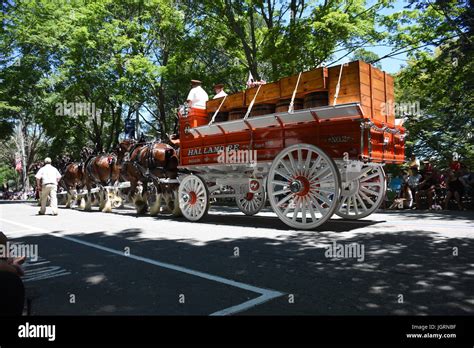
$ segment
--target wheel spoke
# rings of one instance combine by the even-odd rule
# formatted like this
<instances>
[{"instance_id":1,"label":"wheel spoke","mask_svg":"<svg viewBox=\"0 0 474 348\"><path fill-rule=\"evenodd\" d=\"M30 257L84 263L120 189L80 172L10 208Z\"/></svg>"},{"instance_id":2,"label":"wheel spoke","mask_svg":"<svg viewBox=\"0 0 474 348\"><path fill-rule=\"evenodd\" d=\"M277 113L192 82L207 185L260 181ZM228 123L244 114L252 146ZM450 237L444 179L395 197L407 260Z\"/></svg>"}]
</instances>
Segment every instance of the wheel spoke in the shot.
<instances>
[{"instance_id":1,"label":"wheel spoke","mask_svg":"<svg viewBox=\"0 0 474 348\"><path fill-rule=\"evenodd\" d=\"M363 187L381 187L382 185L382 183L378 182L366 182L359 184Z\"/></svg>"},{"instance_id":2,"label":"wheel spoke","mask_svg":"<svg viewBox=\"0 0 474 348\"><path fill-rule=\"evenodd\" d=\"M283 212L283 216L287 216L287 215L289 211L292 207L291 204L288 204L288 205L284 211Z\"/></svg>"},{"instance_id":3,"label":"wheel spoke","mask_svg":"<svg viewBox=\"0 0 474 348\"><path fill-rule=\"evenodd\" d=\"M314 175L312 175L317 168L319 168L321 162L321 158L319 155L318 157L313 165L310 170L308 174L308 178L312 177Z\"/></svg>"},{"instance_id":4,"label":"wheel spoke","mask_svg":"<svg viewBox=\"0 0 474 348\"><path fill-rule=\"evenodd\" d=\"M294 175L294 174L288 167L286 161L282 160L281 163L284 168L290 176L290 177ZM281 175L287 178L290 178L287 176Z\"/></svg>"},{"instance_id":5,"label":"wheel spoke","mask_svg":"<svg viewBox=\"0 0 474 348\"><path fill-rule=\"evenodd\" d=\"M311 180L316 182L320 180L322 181L325 178L332 173L330 173L330 169L329 167L325 167L321 169L317 172L318 173L312 175ZM324 177L323 174L326 174Z\"/></svg>"},{"instance_id":6,"label":"wheel spoke","mask_svg":"<svg viewBox=\"0 0 474 348\"><path fill-rule=\"evenodd\" d=\"M277 180L273 180L272 183L272 184L276 185L285 186L286 186L290 183L286 182Z\"/></svg>"},{"instance_id":7,"label":"wheel spoke","mask_svg":"<svg viewBox=\"0 0 474 348\"><path fill-rule=\"evenodd\" d=\"M283 194L290 192L291 192L289 188L285 188L285 189L273 192L273 196L275 196Z\"/></svg>"},{"instance_id":8,"label":"wheel spoke","mask_svg":"<svg viewBox=\"0 0 474 348\"><path fill-rule=\"evenodd\" d=\"M362 198L361 198L359 193L357 193L356 196L360 202L363 209L366 211L368 210Z\"/></svg>"},{"instance_id":9,"label":"wheel spoke","mask_svg":"<svg viewBox=\"0 0 474 348\"><path fill-rule=\"evenodd\" d=\"M307 150L307 154L306 159L304 165L304 175L308 176L309 178L309 172L311 168L310 167L310 163L312 155L312 152L309 150Z\"/></svg>"},{"instance_id":10,"label":"wheel spoke","mask_svg":"<svg viewBox=\"0 0 474 348\"><path fill-rule=\"evenodd\" d=\"M319 187L314 187L314 188L312 187L313 190L317 192L323 192L327 193L332 194L335 192L334 188L329 188L323 187L325 188Z\"/></svg>"},{"instance_id":11,"label":"wheel spoke","mask_svg":"<svg viewBox=\"0 0 474 348\"><path fill-rule=\"evenodd\" d=\"M291 177L285 174L278 170L275 170L275 173L285 178L289 181L293 180L292 179Z\"/></svg>"},{"instance_id":12,"label":"wheel spoke","mask_svg":"<svg viewBox=\"0 0 474 348\"><path fill-rule=\"evenodd\" d=\"M304 198L300 200L301 202L301 209L302 217L302 221L305 225L306 221L306 198Z\"/></svg>"},{"instance_id":13,"label":"wheel spoke","mask_svg":"<svg viewBox=\"0 0 474 348\"><path fill-rule=\"evenodd\" d=\"M376 173L372 174L366 177L362 177L360 178L360 182L364 182L372 179L379 176L379 173Z\"/></svg>"},{"instance_id":14,"label":"wheel spoke","mask_svg":"<svg viewBox=\"0 0 474 348\"><path fill-rule=\"evenodd\" d=\"M328 183L333 183L334 181L334 179L330 176L326 176L326 177L320 180L316 180L312 182L312 184L316 184L317 186L317 184Z\"/></svg>"},{"instance_id":15,"label":"wheel spoke","mask_svg":"<svg viewBox=\"0 0 474 348\"><path fill-rule=\"evenodd\" d=\"M294 209L292 220L295 221L296 221L299 210L300 202L302 201L298 200L297 201L295 205L295 211Z\"/></svg>"},{"instance_id":16,"label":"wheel spoke","mask_svg":"<svg viewBox=\"0 0 474 348\"><path fill-rule=\"evenodd\" d=\"M312 203L309 199L308 210L309 210L312 221L316 221L317 219L315 215L315 214L314 210L312 206Z\"/></svg>"},{"instance_id":17,"label":"wheel spoke","mask_svg":"<svg viewBox=\"0 0 474 348\"><path fill-rule=\"evenodd\" d=\"M280 206L286 202L293 197L294 194L292 193L288 195L284 198L279 201L278 201L276 205L279 206Z\"/></svg>"},{"instance_id":18,"label":"wheel spoke","mask_svg":"<svg viewBox=\"0 0 474 348\"><path fill-rule=\"evenodd\" d=\"M361 191L365 191L363 192L368 193L372 195L377 196L378 194L378 192L368 189L362 186L361 187Z\"/></svg>"},{"instance_id":19,"label":"wheel spoke","mask_svg":"<svg viewBox=\"0 0 474 348\"><path fill-rule=\"evenodd\" d=\"M314 196L321 201L322 201L327 204L330 205L331 205L331 201L326 197L322 194L316 193L318 192L313 192Z\"/></svg>"},{"instance_id":20,"label":"wheel spoke","mask_svg":"<svg viewBox=\"0 0 474 348\"><path fill-rule=\"evenodd\" d=\"M360 191L359 193L361 196L362 197L372 205L376 204L373 202L375 201L372 201L370 197L367 196L364 192Z\"/></svg>"},{"instance_id":21,"label":"wheel spoke","mask_svg":"<svg viewBox=\"0 0 474 348\"><path fill-rule=\"evenodd\" d=\"M292 172L293 175L297 175L297 168L295 164L293 156L291 152L290 153L289 151L288 156L290 160L290 163L293 171Z\"/></svg>"},{"instance_id":22,"label":"wheel spoke","mask_svg":"<svg viewBox=\"0 0 474 348\"><path fill-rule=\"evenodd\" d=\"M301 175L302 167L301 167L303 163L302 154L302 150L303 149L299 148L297 150L297 165L298 175Z\"/></svg>"}]
</instances>

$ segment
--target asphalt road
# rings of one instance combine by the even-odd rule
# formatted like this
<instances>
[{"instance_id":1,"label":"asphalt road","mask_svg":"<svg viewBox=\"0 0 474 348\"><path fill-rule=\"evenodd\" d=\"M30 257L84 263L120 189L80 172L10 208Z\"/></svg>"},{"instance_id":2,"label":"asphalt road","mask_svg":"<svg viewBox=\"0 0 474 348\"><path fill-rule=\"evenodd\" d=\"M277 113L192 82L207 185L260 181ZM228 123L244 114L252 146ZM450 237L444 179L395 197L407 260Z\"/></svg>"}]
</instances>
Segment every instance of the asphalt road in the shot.
<instances>
[{"instance_id":1,"label":"asphalt road","mask_svg":"<svg viewBox=\"0 0 474 348\"><path fill-rule=\"evenodd\" d=\"M136 216L132 209L120 209L108 214L67 209L60 209L59 216L37 216L38 207L31 203L0 202L0 228L8 237L29 247L37 246L39 258L26 264L25 283L33 315L232 315L359 315L406 314L429 315L474 314L474 212L381 212L358 221L350 221L334 218L313 232L290 230L268 209L253 217L244 216L236 208L212 207L209 216L201 223L191 223L182 218ZM358 245L364 253L353 257L328 257L327 251L329 246Z\"/></svg>"}]
</instances>

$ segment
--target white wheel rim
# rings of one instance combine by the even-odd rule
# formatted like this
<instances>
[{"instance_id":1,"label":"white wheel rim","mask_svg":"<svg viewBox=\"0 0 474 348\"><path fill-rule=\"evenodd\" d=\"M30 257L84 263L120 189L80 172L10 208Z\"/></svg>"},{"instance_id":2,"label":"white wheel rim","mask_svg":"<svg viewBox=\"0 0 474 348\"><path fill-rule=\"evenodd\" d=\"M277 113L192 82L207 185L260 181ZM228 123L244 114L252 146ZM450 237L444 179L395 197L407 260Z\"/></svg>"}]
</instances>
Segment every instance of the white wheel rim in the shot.
<instances>
[{"instance_id":1,"label":"white wheel rim","mask_svg":"<svg viewBox=\"0 0 474 348\"><path fill-rule=\"evenodd\" d=\"M195 175L189 175L183 179L183 180L180 184L178 192L179 198L179 206L185 218L191 221L197 221L204 217L207 212L209 205L209 197L207 189L202 179Z\"/></svg>"},{"instance_id":2,"label":"white wheel rim","mask_svg":"<svg viewBox=\"0 0 474 348\"><path fill-rule=\"evenodd\" d=\"M312 229L322 224L331 217L338 205L340 192L340 182L339 173L333 160L320 149L312 145L304 144L297 144L284 149L275 159L270 169L267 182L268 188L268 195L272 208L281 220L290 227L301 229Z\"/></svg>"},{"instance_id":3,"label":"white wheel rim","mask_svg":"<svg viewBox=\"0 0 474 348\"><path fill-rule=\"evenodd\" d=\"M348 183L342 183L341 200L338 210L336 214L341 217L348 219L359 219L368 216L378 209L382 202L385 195L386 185L385 175L382 166L376 165L378 166L364 166L360 176Z\"/></svg>"},{"instance_id":4,"label":"white wheel rim","mask_svg":"<svg viewBox=\"0 0 474 348\"><path fill-rule=\"evenodd\" d=\"M249 192L242 194L237 194L236 199L236 203L239 209L245 214L250 216L258 213L262 209L265 204L266 198L264 191L262 191L253 193Z\"/></svg>"}]
</instances>

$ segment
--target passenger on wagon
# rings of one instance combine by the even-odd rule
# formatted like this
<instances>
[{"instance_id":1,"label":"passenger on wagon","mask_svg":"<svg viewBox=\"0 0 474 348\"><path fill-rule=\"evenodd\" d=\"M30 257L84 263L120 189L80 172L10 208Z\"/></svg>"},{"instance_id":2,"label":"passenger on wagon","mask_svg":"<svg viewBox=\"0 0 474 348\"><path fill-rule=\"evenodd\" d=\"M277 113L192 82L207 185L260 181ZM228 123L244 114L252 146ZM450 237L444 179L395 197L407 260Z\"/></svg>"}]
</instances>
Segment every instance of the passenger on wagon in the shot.
<instances>
[{"instance_id":1,"label":"passenger on wagon","mask_svg":"<svg viewBox=\"0 0 474 348\"><path fill-rule=\"evenodd\" d=\"M201 87L202 82L198 80L191 80L191 84L192 88L189 93L187 99L187 101L188 107L193 108L202 109L206 109L206 103L209 99L208 95L205 90Z\"/></svg>"},{"instance_id":2,"label":"passenger on wagon","mask_svg":"<svg viewBox=\"0 0 474 348\"><path fill-rule=\"evenodd\" d=\"M224 84L217 84L214 86L215 96L212 98L215 99L227 96L227 94L224 90Z\"/></svg>"}]
</instances>

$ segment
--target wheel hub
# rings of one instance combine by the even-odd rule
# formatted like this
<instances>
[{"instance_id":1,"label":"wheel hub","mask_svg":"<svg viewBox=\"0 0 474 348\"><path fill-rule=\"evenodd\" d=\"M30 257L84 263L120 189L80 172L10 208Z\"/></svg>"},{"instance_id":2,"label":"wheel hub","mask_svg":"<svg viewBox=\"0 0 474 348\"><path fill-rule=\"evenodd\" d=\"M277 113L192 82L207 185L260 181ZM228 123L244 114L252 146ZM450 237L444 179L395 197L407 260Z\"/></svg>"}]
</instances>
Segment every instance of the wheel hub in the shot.
<instances>
[{"instance_id":1,"label":"wheel hub","mask_svg":"<svg viewBox=\"0 0 474 348\"><path fill-rule=\"evenodd\" d=\"M289 187L291 192L296 194L300 196L304 196L309 192L310 188L310 184L307 178L303 177L304 176L300 176L290 183Z\"/></svg>"},{"instance_id":2,"label":"wheel hub","mask_svg":"<svg viewBox=\"0 0 474 348\"><path fill-rule=\"evenodd\" d=\"M296 180L292 182L291 182L289 187L291 192L294 193L299 193L301 189L302 185L300 181Z\"/></svg>"},{"instance_id":3,"label":"wheel hub","mask_svg":"<svg viewBox=\"0 0 474 348\"><path fill-rule=\"evenodd\" d=\"M195 192L190 192L188 193L184 193L183 196L183 201L188 204L193 205L195 204L197 200L197 196Z\"/></svg>"},{"instance_id":4,"label":"wheel hub","mask_svg":"<svg viewBox=\"0 0 474 348\"><path fill-rule=\"evenodd\" d=\"M343 196L350 196L354 195L359 191L360 185L359 180L353 180L348 183L345 184L343 189L342 192Z\"/></svg>"},{"instance_id":5,"label":"wheel hub","mask_svg":"<svg viewBox=\"0 0 474 348\"><path fill-rule=\"evenodd\" d=\"M245 199L248 201L251 201L253 199L254 195L254 194L255 193L249 192L245 195Z\"/></svg>"}]
</instances>

